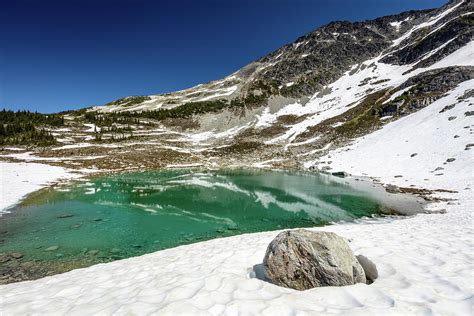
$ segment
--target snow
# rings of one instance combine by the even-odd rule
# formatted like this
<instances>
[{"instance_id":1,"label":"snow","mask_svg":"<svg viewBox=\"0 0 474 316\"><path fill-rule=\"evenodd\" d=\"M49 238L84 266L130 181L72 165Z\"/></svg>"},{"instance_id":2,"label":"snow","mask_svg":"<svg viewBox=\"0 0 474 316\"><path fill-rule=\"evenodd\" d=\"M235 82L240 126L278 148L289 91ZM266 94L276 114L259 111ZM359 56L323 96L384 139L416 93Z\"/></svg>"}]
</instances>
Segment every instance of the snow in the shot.
<instances>
[{"instance_id":1,"label":"snow","mask_svg":"<svg viewBox=\"0 0 474 316\"><path fill-rule=\"evenodd\" d=\"M320 159L320 161L332 160L331 168L335 170L344 170L352 174L369 174L373 176L384 176L386 182L395 183L405 186L409 186L421 178L423 187L431 189L453 189L461 191L473 180L472 164L474 158L471 150L465 150L467 144L473 143L472 130L472 118L463 114L471 109L469 104L474 102L474 97L461 101L457 99L468 90L474 88L474 79L462 83L447 95L428 106L406 117L387 124L381 129L364 137L349 147L339 149ZM455 104L454 109L439 113L445 106ZM445 162L449 158L456 158L453 162ZM395 178L395 176L404 174L403 178ZM438 172L433 172L437 168L444 168ZM308 162L307 167L312 165L316 162ZM455 116L454 120L447 119ZM418 154L411 158L414 153Z\"/></svg>"},{"instance_id":2,"label":"snow","mask_svg":"<svg viewBox=\"0 0 474 316\"><path fill-rule=\"evenodd\" d=\"M13 147L4 147L4 149L11 151L23 151L24 149L25 148Z\"/></svg>"},{"instance_id":3,"label":"snow","mask_svg":"<svg viewBox=\"0 0 474 316\"><path fill-rule=\"evenodd\" d=\"M206 101L208 100L217 98L230 95L235 92L238 88L238 86L236 85L224 89L216 90L215 89L216 93L210 95L202 98L199 98L195 101Z\"/></svg>"},{"instance_id":4,"label":"snow","mask_svg":"<svg viewBox=\"0 0 474 316\"><path fill-rule=\"evenodd\" d=\"M192 314L209 315L227 314L274 315L335 315L472 315L473 294L474 230L472 212L474 206L472 162L472 152L464 149L466 144L472 143L472 121L464 115L473 99L457 100L465 91L474 87L474 79L461 84L445 96L424 109L386 125L382 129L356 141L353 145L332 152L321 160L332 159L332 168L362 175L366 174L380 178L382 182L405 186L414 185L422 188L455 190L459 193L438 193L442 196L454 200L434 203L427 207L432 211L446 210L446 214L420 214L404 218L362 219L352 224L338 224L314 229L334 232L350 240L350 245L356 254L363 254L375 262L379 271L379 278L371 285L360 284L342 287L328 287L299 291L279 287L255 278L254 266L261 263L268 244L278 232L247 234L182 246L142 256L72 271L38 280L0 286L0 308L6 315L39 313L80 315L89 314L137 314L158 313L162 315ZM12 164L7 170L21 174L21 178L8 176L9 186L2 189L2 197L22 187L22 180L31 181L31 174L35 174L35 183L43 175L53 176L51 172L30 164ZM441 165L444 169L439 177L432 171ZM457 104L450 110L439 113L446 105ZM268 197L261 195L262 204L269 203ZM447 158L457 158L453 162L444 164ZM455 120L447 120L451 116L456 116ZM201 180L200 185L209 185Z\"/></svg>"},{"instance_id":5,"label":"snow","mask_svg":"<svg viewBox=\"0 0 474 316\"><path fill-rule=\"evenodd\" d=\"M276 121L276 117L272 114L271 115L270 110L268 107L264 109L260 115L257 115L257 121L255 125L256 128L260 128L269 126Z\"/></svg>"},{"instance_id":6,"label":"snow","mask_svg":"<svg viewBox=\"0 0 474 316\"><path fill-rule=\"evenodd\" d=\"M40 157L34 156L32 152L24 152L22 153L15 153L3 155L0 155L0 157L11 158L27 162L32 161L45 161L56 162L60 161L79 160L91 160L103 158L106 156L78 156L56 157Z\"/></svg>"},{"instance_id":7,"label":"snow","mask_svg":"<svg viewBox=\"0 0 474 316\"><path fill-rule=\"evenodd\" d=\"M279 162L285 160L283 159L271 159L267 160L254 163L252 165L253 168L267 168L271 167L271 164L275 162Z\"/></svg>"},{"instance_id":8,"label":"snow","mask_svg":"<svg viewBox=\"0 0 474 316\"><path fill-rule=\"evenodd\" d=\"M412 33L420 29L431 26L435 24L443 18L452 12L465 1L463 0L458 3L450 8L446 10L445 10L438 15L432 18L428 21L417 25L407 32L404 35L393 41L392 47L397 46L403 41L407 38L411 36Z\"/></svg>"},{"instance_id":9,"label":"snow","mask_svg":"<svg viewBox=\"0 0 474 316\"><path fill-rule=\"evenodd\" d=\"M69 128L58 128L53 130L56 132L67 132L72 130Z\"/></svg>"},{"instance_id":10,"label":"snow","mask_svg":"<svg viewBox=\"0 0 474 316\"><path fill-rule=\"evenodd\" d=\"M384 104L388 103L394 100L398 97L402 95L406 92L413 88L413 85L412 85L405 88L399 90L395 92L385 101L382 103Z\"/></svg>"},{"instance_id":11,"label":"snow","mask_svg":"<svg viewBox=\"0 0 474 316\"><path fill-rule=\"evenodd\" d=\"M294 147L298 146L305 145L312 143L320 139L320 136L315 136L317 137L310 138L304 141L300 142L296 142L290 143L285 145L284 148L285 152L289 147Z\"/></svg>"},{"instance_id":12,"label":"snow","mask_svg":"<svg viewBox=\"0 0 474 316\"><path fill-rule=\"evenodd\" d=\"M7 210L19 201L26 195L43 187L50 185L59 181L78 177L79 174L61 167L51 166L43 164L33 163L12 163L0 162L0 214L7 212Z\"/></svg>"},{"instance_id":13,"label":"snow","mask_svg":"<svg viewBox=\"0 0 474 316\"><path fill-rule=\"evenodd\" d=\"M401 25L404 21L395 21L397 22L393 22L389 23L389 25L395 28L396 28L397 32L398 30L399 32Z\"/></svg>"},{"instance_id":14,"label":"snow","mask_svg":"<svg viewBox=\"0 0 474 316\"><path fill-rule=\"evenodd\" d=\"M429 52L423 56L420 60L421 61L422 61L429 58L430 57L435 54L442 49L443 49L448 45L454 40L458 37L456 36L451 39L447 41L446 42L435 49Z\"/></svg>"},{"instance_id":15,"label":"snow","mask_svg":"<svg viewBox=\"0 0 474 316\"><path fill-rule=\"evenodd\" d=\"M95 125L96 124L87 123L82 124L87 127L90 127L84 132L100 132L101 128L100 127Z\"/></svg>"},{"instance_id":16,"label":"snow","mask_svg":"<svg viewBox=\"0 0 474 316\"><path fill-rule=\"evenodd\" d=\"M165 167L168 168L192 168L201 167L204 165L201 163L192 163L188 164L169 164Z\"/></svg>"},{"instance_id":17,"label":"snow","mask_svg":"<svg viewBox=\"0 0 474 316\"><path fill-rule=\"evenodd\" d=\"M200 133L192 134L188 134L186 135L192 142L197 143L201 143L208 140L213 139L229 138L233 138L236 135L241 131L244 130L249 127L250 123L242 126L237 126L229 129L222 132L208 131Z\"/></svg>"},{"instance_id":18,"label":"snow","mask_svg":"<svg viewBox=\"0 0 474 316\"><path fill-rule=\"evenodd\" d=\"M414 65L405 65L399 66L387 64L378 61L384 56L382 55L361 64L365 67L355 72L349 71L336 81L328 86L331 92L320 98L316 93L307 104L294 103L289 105L274 113L265 112L262 116L258 118L258 124L262 125L274 123L278 116L291 114L300 116L304 115L311 114L308 118L298 123L292 125L285 133L265 142L268 144L275 144L285 142L293 142L298 136L306 131L308 127L314 126L327 119L343 113L355 106L367 95L367 89L372 89L372 93L382 89L396 87L412 77L425 71L452 66L474 66L474 40L431 66L424 68L418 68L412 71L408 72ZM363 84L368 78L372 78L367 84ZM389 79L382 82L381 79Z\"/></svg>"},{"instance_id":19,"label":"snow","mask_svg":"<svg viewBox=\"0 0 474 316\"><path fill-rule=\"evenodd\" d=\"M102 147L113 148L120 147L120 146L113 144L102 144L82 143L75 143L77 144L62 145L64 146L56 147L52 148L52 150L58 150L71 149L78 148L97 147Z\"/></svg>"},{"instance_id":20,"label":"snow","mask_svg":"<svg viewBox=\"0 0 474 316\"><path fill-rule=\"evenodd\" d=\"M428 69L432 69L448 67L453 65L464 66L474 66L474 41L470 41L469 43L454 52L433 65Z\"/></svg>"}]
</instances>

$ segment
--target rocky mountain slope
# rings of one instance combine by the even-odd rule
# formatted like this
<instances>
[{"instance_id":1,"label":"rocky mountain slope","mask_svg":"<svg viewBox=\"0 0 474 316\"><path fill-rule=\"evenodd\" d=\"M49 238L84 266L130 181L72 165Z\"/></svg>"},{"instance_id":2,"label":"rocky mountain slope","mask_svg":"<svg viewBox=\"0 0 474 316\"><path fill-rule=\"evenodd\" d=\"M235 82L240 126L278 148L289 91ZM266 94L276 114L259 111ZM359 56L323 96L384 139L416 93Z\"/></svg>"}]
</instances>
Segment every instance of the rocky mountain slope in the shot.
<instances>
[{"instance_id":1,"label":"rocky mountain slope","mask_svg":"<svg viewBox=\"0 0 474 316\"><path fill-rule=\"evenodd\" d=\"M352 23L345 21L331 23L305 35L293 42L246 66L224 79L197 86L186 90L160 95L124 98L108 104L102 111L124 111L147 110L175 107L186 103L222 99L226 100L240 98L244 103L249 95L281 96L298 98L311 96L339 78L352 67L385 52L386 56L381 61L388 64L407 65L426 58L415 67L428 66L468 43L472 37L472 26L469 15L472 5L467 2L453 1L444 7L436 10L412 11L380 18L370 21ZM428 56L428 52L434 53Z\"/></svg>"},{"instance_id":2,"label":"rocky mountain slope","mask_svg":"<svg viewBox=\"0 0 474 316\"><path fill-rule=\"evenodd\" d=\"M474 6L472 1L455 0L438 9L406 12L363 22L333 22L305 35L222 79L181 91L159 95L126 97L103 106L65 114L66 127L51 131L62 145L51 150L34 153L44 159L71 167L80 162L81 166L94 166L100 169L158 167L187 164L214 166L246 165L284 167L302 167L335 149L350 144L355 139L371 133L394 121L402 120L450 94L462 83L465 90L461 96L446 107L447 112L461 102L473 103L474 49ZM472 111L466 111L466 116L470 116Z\"/></svg>"}]
</instances>

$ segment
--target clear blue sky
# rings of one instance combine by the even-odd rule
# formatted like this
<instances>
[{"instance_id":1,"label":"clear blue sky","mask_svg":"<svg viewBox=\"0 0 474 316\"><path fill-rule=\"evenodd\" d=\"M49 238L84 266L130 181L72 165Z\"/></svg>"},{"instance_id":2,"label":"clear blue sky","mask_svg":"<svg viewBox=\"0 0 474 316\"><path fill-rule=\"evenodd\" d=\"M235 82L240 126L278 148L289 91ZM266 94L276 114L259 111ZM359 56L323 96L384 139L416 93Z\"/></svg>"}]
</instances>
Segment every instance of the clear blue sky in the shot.
<instances>
[{"instance_id":1,"label":"clear blue sky","mask_svg":"<svg viewBox=\"0 0 474 316\"><path fill-rule=\"evenodd\" d=\"M438 7L448 1L444 0L231 0L188 0L149 1L145 0L72 0L55 1L43 0L5 0L0 6L0 108L37 110L46 113L100 104L128 95L143 95L170 92L220 78L308 32L333 20L364 20L408 10Z\"/></svg>"}]
</instances>

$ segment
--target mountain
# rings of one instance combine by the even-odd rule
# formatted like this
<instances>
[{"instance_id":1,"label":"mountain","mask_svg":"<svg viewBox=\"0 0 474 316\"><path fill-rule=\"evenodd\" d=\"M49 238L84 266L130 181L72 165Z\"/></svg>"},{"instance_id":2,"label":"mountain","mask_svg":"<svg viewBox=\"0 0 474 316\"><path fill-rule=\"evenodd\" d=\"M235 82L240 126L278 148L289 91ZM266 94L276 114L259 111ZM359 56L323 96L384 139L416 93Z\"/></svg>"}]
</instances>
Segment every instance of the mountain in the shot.
<instances>
[{"instance_id":1,"label":"mountain","mask_svg":"<svg viewBox=\"0 0 474 316\"><path fill-rule=\"evenodd\" d=\"M472 24L469 15L472 6L469 2L454 1L437 10L412 11L364 22L334 22L313 31L291 43L248 65L224 79L204 84L185 90L166 94L141 97L130 97L111 102L101 111L125 111L146 110L175 107L186 103L221 99L225 100L240 99L244 102L249 95L259 96L264 95L260 103L264 103L272 96L294 98L309 97L337 79L354 66L384 53L386 57L380 58L381 62L396 65L405 65L420 61L414 67L427 67L468 43L472 37ZM427 57L428 52L434 53Z\"/></svg>"},{"instance_id":2,"label":"mountain","mask_svg":"<svg viewBox=\"0 0 474 316\"><path fill-rule=\"evenodd\" d=\"M349 142L353 139L369 133L392 121L400 119L434 102L463 82L473 78L474 45L472 41L474 27L473 2L456 0L438 9L406 12L369 21L352 23L344 21L330 23L307 34L222 79L181 91L167 94L124 98L93 109L99 115L140 112L137 116L159 119L162 128L181 134L180 141L189 143L185 147L192 147L200 143L210 143L219 148L215 154L224 157L230 153L246 154L257 151L260 160L304 160ZM159 115L150 115L146 111L158 111Z\"/></svg>"},{"instance_id":3,"label":"mountain","mask_svg":"<svg viewBox=\"0 0 474 316\"><path fill-rule=\"evenodd\" d=\"M176 164L195 164L212 166L251 165L258 166L291 167L314 166L318 158L337 148L341 148L396 121L403 120L452 93L462 84L462 95L443 110L443 116L460 103L473 104L474 49L473 36L474 26L473 1L455 0L437 9L406 12L362 22L333 22L314 30L222 79L177 92L158 95L126 97L91 109L68 113L65 117L66 128L52 130L62 146L50 152L41 152L43 156L73 156L89 154L101 155L92 162L99 168L159 167ZM93 164L88 160L81 165ZM437 128L450 128L444 125Z\"/></svg>"}]
</instances>

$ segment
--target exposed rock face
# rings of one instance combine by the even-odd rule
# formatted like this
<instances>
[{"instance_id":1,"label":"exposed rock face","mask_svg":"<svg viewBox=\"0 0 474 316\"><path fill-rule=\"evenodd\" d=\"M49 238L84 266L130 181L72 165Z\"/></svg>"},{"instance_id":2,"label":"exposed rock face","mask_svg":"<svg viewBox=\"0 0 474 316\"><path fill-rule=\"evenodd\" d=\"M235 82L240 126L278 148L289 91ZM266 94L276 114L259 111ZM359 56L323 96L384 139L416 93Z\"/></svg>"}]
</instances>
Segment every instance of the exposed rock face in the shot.
<instances>
[{"instance_id":1,"label":"exposed rock face","mask_svg":"<svg viewBox=\"0 0 474 316\"><path fill-rule=\"evenodd\" d=\"M316 287L327 286L339 286L350 285L366 281L364 270L355 257L352 251L344 239L331 232L314 232L302 229L300 230L286 231L279 234L268 246L263 263L265 268L265 276L267 280L277 285L300 290L304 290Z\"/></svg>"},{"instance_id":2,"label":"exposed rock face","mask_svg":"<svg viewBox=\"0 0 474 316\"><path fill-rule=\"evenodd\" d=\"M323 90L325 86L334 81L355 65L386 52L382 62L399 65L416 64L415 68L429 66L468 43L473 38L472 6L471 1L452 1L439 9L410 11L366 21L353 23L346 21L331 22L312 31L294 41L249 64L227 77L188 89L166 94L150 96L130 96L106 104L105 111L130 111L141 110L144 105L149 109L170 108L192 102L199 102L203 100L238 100L247 106L266 105L270 96L278 95L295 98L309 96ZM394 40L409 32L411 34L398 45L392 46ZM444 12L436 23L427 23ZM256 96L260 101L254 102ZM426 26L417 28L420 24Z\"/></svg>"},{"instance_id":3,"label":"exposed rock face","mask_svg":"<svg viewBox=\"0 0 474 316\"><path fill-rule=\"evenodd\" d=\"M474 78L474 67L470 66L459 66L455 67L448 67L427 71L410 78L397 88L397 90L408 89L401 95L390 102L384 103L379 112L379 116L394 115L407 115L427 106L442 97L448 92L454 88L460 83ZM441 113L453 108L454 105L444 108Z\"/></svg>"},{"instance_id":4,"label":"exposed rock face","mask_svg":"<svg viewBox=\"0 0 474 316\"><path fill-rule=\"evenodd\" d=\"M428 67L471 41L474 35L473 20L471 13L474 7L473 1L452 1L448 6L457 9L449 12L439 20L439 24L431 26L431 29L422 28L414 29L411 38L402 42L403 48L395 51L391 54L387 55L382 61L388 63L402 65L411 64L417 62L414 68L423 67ZM439 14L441 10L435 10L433 14ZM435 53L427 55L431 50ZM440 50L433 51L437 48Z\"/></svg>"}]
</instances>

